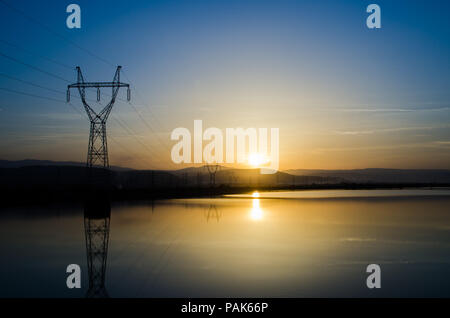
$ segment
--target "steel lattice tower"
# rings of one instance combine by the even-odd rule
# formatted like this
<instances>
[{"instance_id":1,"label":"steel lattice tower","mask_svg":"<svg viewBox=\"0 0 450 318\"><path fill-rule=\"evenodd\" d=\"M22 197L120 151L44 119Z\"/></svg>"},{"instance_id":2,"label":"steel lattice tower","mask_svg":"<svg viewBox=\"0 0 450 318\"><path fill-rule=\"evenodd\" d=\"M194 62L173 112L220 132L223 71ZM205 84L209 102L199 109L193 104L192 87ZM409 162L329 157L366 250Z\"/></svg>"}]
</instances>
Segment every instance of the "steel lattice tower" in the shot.
<instances>
[{"instance_id":1,"label":"steel lattice tower","mask_svg":"<svg viewBox=\"0 0 450 318\"><path fill-rule=\"evenodd\" d=\"M70 88L77 88L78 90L83 104L90 121L90 132L87 159L87 166L90 167L97 165L101 166L105 168L109 168L108 149L107 144L106 123L115 101L120 88L121 87L127 87L127 99L129 102L131 97L129 84L120 82L120 74L121 66L118 66L112 82L85 82L81 71L80 67L76 67L77 73L77 82L73 84L68 85L67 94L67 101L70 102ZM86 102L86 88L97 88L97 101L100 101L100 88L104 88L107 87L112 87L112 93L110 102L98 113Z\"/></svg>"},{"instance_id":2,"label":"steel lattice tower","mask_svg":"<svg viewBox=\"0 0 450 318\"><path fill-rule=\"evenodd\" d=\"M219 165L215 164L216 165L208 165L206 166L209 173L210 181L210 187L214 187L215 186L216 174L219 168Z\"/></svg>"}]
</instances>

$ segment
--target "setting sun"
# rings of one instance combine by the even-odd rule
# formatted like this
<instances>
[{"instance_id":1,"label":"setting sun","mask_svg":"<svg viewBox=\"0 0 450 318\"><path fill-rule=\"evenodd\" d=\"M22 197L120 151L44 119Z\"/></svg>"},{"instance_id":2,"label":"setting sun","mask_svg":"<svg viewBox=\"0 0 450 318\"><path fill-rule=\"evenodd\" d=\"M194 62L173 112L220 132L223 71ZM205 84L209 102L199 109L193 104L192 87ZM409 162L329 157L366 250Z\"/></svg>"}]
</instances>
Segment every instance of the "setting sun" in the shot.
<instances>
[{"instance_id":1,"label":"setting sun","mask_svg":"<svg viewBox=\"0 0 450 318\"><path fill-rule=\"evenodd\" d=\"M248 164L254 167L258 167L268 162L267 161L267 160L264 155L263 155L259 153L251 153L248 157Z\"/></svg>"}]
</instances>

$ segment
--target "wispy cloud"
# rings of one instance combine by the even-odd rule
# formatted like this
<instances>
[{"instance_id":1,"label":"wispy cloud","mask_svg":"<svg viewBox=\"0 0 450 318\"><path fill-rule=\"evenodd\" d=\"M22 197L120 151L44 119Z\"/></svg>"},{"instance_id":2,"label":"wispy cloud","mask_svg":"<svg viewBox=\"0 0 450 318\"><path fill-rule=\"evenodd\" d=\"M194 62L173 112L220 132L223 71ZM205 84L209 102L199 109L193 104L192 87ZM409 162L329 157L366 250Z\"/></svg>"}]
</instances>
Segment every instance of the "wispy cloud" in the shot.
<instances>
[{"instance_id":1,"label":"wispy cloud","mask_svg":"<svg viewBox=\"0 0 450 318\"><path fill-rule=\"evenodd\" d=\"M434 141L433 143L440 145L445 145L443 146L447 145L450 146L450 141Z\"/></svg>"},{"instance_id":2,"label":"wispy cloud","mask_svg":"<svg viewBox=\"0 0 450 318\"><path fill-rule=\"evenodd\" d=\"M348 108L346 109L340 109L340 111L347 112L411 112L415 110L410 109L404 109L384 108Z\"/></svg>"},{"instance_id":3,"label":"wispy cloud","mask_svg":"<svg viewBox=\"0 0 450 318\"><path fill-rule=\"evenodd\" d=\"M336 131L333 133L340 135L361 135L372 134L376 131L372 130L366 130L362 131Z\"/></svg>"},{"instance_id":4,"label":"wispy cloud","mask_svg":"<svg viewBox=\"0 0 450 318\"><path fill-rule=\"evenodd\" d=\"M450 124L448 125L423 126L402 127L386 128L381 129L363 130L333 131L334 134L341 135L363 135L379 133L401 132L402 131L417 131L428 130L441 129L450 128Z\"/></svg>"},{"instance_id":5,"label":"wispy cloud","mask_svg":"<svg viewBox=\"0 0 450 318\"><path fill-rule=\"evenodd\" d=\"M346 238L341 238L340 241L343 242L373 242L377 240L374 238L367 238L353 237L350 237Z\"/></svg>"},{"instance_id":6,"label":"wispy cloud","mask_svg":"<svg viewBox=\"0 0 450 318\"><path fill-rule=\"evenodd\" d=\"M430 111L434 112L439 111L446 111L450 110L450 107L437 107L435 108L350 108L338 109L339 111L346 112L357 112L361 113L388 112L423 112Z\"/></svg>"},{"instance_id":7,"label":"wispy cloud","mask_svg":"<svg viewBox=\"0 0 450 318\"><path fill-rule=\"evenodd\" d=\"M399 144L386 146L380 145L371 146L351 147L337 147L321 148L317 148L307 151L312 154L317 154L315 155L323 154L329 152L337 152L360 151L383 150L397 150L401 148L404 149L430 148L441 149L446 149L446 150L450 149L450 141L432 141L428 142L416 143L403 144Z\"/></svg>"}]
</instances>

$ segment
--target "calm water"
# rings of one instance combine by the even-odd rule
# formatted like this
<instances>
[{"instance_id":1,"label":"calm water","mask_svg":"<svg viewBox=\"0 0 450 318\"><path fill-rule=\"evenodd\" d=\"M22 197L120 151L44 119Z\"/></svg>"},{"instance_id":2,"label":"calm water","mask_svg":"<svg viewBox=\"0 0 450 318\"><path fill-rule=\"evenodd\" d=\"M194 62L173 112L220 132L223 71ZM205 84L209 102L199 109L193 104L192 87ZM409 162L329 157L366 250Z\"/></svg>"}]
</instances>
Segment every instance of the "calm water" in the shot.
<instances>
[{"instance_id":1,"label":"calm water","mask_svg":"<svg viewBox=\"0 0 450 318\"><path fill-rule=\"evenodd\" d=\"M208 199L195 199L118 203L112 204L109 218L103 216L85 217L83 205L24 208L3 208L0 214L0 239L1 260L0 270L0 297L85 297L89 285L88 256L94 256L92 276L99 273L90 283L100 284L103 277L105 286L98 287L112 297L194 297L198 296L251 297L311 297L450 296L450 190L334 191L314 191L261 193L259 199L250 195ZM382 272L382 288L378 290L367 290L365 268L370 263L380 264ZM82 288L69 290L66 286L66 266L73 263L82 267ZM86 226L100 231L90 231L90 252L86 243ZM107 253L100 248L108 237L110 242ZM106 268L102 267L102 257L106 257ZM98 235L109 230L109 236Z\"/></svg>"}]
</instances>

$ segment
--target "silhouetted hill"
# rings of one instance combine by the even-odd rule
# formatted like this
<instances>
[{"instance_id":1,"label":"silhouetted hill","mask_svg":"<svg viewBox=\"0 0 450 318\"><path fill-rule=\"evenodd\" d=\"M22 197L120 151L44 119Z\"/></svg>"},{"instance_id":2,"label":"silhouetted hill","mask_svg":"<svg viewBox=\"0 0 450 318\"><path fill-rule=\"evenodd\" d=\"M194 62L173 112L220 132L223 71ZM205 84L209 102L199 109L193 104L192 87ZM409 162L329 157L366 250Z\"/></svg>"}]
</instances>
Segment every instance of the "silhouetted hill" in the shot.
<instances>
[{"instance_id":1,"label":"silhouetted hill","mask_svg":"<svg viewBox=\"0 0 450 318\"><path fill-rule=\"evenodd\" d=\"M142 198L153 197L169 197L177 194L177 190L180 184L179 178L172 174L162 171L144 171L126 170L116 171L99 168L89 169L85 166L69 165L63 166L46 165L42 166L28 166L16 168L0 168L0 199L6 204L21 204L27 202L35 203L71 200L82 200L98 192L116 199L128 199L136 197Z\"/></svg>"},{"instance_id":2,"label":"silhouetted hill","mask_svg":"<svg viewBox=\"0 0 450 318\"><path fill-rule=\"evenodd\" d=\"M58 161L44 160L28 159L23 160L12 161L8 160L0 160L0 168L16 168L32 166L74 166L85 167L86 163L67 161ZM123 170L132 170L134 169L115 166L111 166L112 170L122 171Z\"/></svg>"},{"instance_id":3,"label":"silhouetted hill","mask_svg":"<svg viewBox=\"0 0 450 318\"><path fill-rule=\"evenodd\" d=\"M108 170L100 168L89 169L84 166L75 164L55 165L34 166L32 165L15 168L0 168L0 200L14 204L72 200L82 200L96 191L100 191L117 200L160 198L191 197L219 194L248 192L257 189L265 190L288 189L345 189L406 187L417 186L450 186L450 174L448 170L414 170L412 175L410 170L382 169L368 169L345 171L311 171L305 170L293 171L302 175L295 175L284 172L266 175L260 174L260 169L235 169L229 168L219 169L215 176L215 183L211 179L207 168L203 167L169 171L145 170Z\"/></svg>"},{"instance_id":4,"label":"silhouetted hill","mask_svg":"<svg viewBox=\"0 0 450 318\"><path fill-rule=\"evenodd\" d=\"M372 183L395 184L424 183L431 184L450 184L450 170L392 169L366 169L344 170L307 170L303 169L291 170L264 175L260 173L260 169L238 169L220 166L215 175L215 183L211 178L210 174L206 166L201 166L168 171L152 170L135 170L119 167L113 167L110 174L111 185L119 189L128 189L196 187L209 187L213 181L216 186L246 187L251 186L276 187L291 186L341 184L363 184ZM49 186L70 186L81 187L90 182L87 178L87 169L84 164L77 162L59 162L44 160L35 160L29 159L17 161L0 160L0 187L7 188Z\"/></svg>"},{"instance_id":5,"label":"silhouetted hill","mask_svg":"<svg viewBox=\"0 0 450 318\"><path fill-rule=\"evenodd\" d=\"M440 169L394 169L372 168L366 169L342 170L317 170L295 169L285 171L290 174L306 176L315 176L329 178L339 178L354 183L366 183L370 182L377 183L450 183L450 170Z\"/></svg>"},{"instance_id":6,"label":"silhouetted hill","mask_svg":"<svg viewBox=\"0 0 450 318\"><path fill-rule=\"evenodd\" d=\"M0 187L5 188L25 188L48 187L86 187L90 182L89 169L83 166L63 166L49 165L47 166L28 166L17 168L0 168ZM162 187L169 187L174 186L179 183L178 178L172 174L163 171L129 170L115 171L113 170L108 173L111 185L120 189L146 188L155 186ZM94 168L94 176L101 174L104 179L105 170L98 168Z\"/></svg>"},{"instance_id":7,"label":"silhouetted hill","mask_svg":"<svg viewBox=\"0 0 450 318\"><path fill-rule=\"evenodd\" d=\"M215 178L216 185L241 186L277 186L304 185L331 183L340 183L345 181L343 179L337 178L310 176L298 176L289 174L285 172L278 172L274 174L261 174L259 169L236 169L227 167L219 166ZM210 181L210 175L206 165L201 167L194 167L170 171L175 175L181 178L182 182L189 185L198 186L202 186L209 185Z\"/></svg>"}]
</instances>

